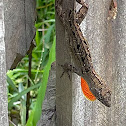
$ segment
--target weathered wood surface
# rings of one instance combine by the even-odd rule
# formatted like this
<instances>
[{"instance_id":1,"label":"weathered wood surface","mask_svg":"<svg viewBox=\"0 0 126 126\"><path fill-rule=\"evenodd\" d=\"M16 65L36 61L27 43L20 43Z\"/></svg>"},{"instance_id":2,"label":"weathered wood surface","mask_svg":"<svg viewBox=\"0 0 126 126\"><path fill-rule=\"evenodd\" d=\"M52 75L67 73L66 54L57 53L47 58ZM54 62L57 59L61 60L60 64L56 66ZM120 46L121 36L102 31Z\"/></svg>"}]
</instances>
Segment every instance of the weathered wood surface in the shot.
<instances>
[{"instance_id":1,"label":"weathered wood surface","mask_svg":"<svg viewBox=\"0 0 126 126\"><path fill-rule=\"evenodd\" d=\"M25 55L27 51L28 51L32 41L35 35L35 30L34 26L35 20L35 0L4 0L5 19L5 31L6 29L5 35L6 53L6 57L7 69L11 69L15 68L17 64Z\"/></svg>"},{"instance_id":2,"label":"weathered wood surface","mask_svg":"<svg viewBox=\"0 0 126 126\"><path fill-rule=\"evenodd\" d=\"M65 40L65 36L64 29L60 21L56 18L57 42L57 66L56 89L57 95L56 100L57 122L57 126L115 126L124 126L126 122L126 84L125 86L126 78L126 46L125 42L126 38L126 17L124 16L126 11L126 0L118 1L118 12L117 19L113 21L107 21L108 14L109 4L111 0L106 1L106 0L100 1L102 0L96 0L94 1L88 1L89 7L88 14L85 21L81 25L83 32L87 39L89 43L93 62L95 69L99 74L110 86L112 90L112 105L109 109L103 105L97 100L93 102L87 100L83 95L80 85L80 79L77 75L73 74L72 77L72 86L66 74L60 79L60 75L62 74L62 68L59 67L58 64L64 64L69 56L70 55L66 52L67 44L66 46L67 37ZM67 3L66 6L69 7ZM67 2L67 0L63 0L66 1ZM72 119L71 117L72 114Z\"/></svg>"},{"instance_id":3,"label":"weathered wood surface","mask_svg":"<svg viewBox=\"0 0 126 126\"><path fill-rule=\"evenodd\" d=\"M71 126L72 122L72 81L70 81L67 74L64 74L62 78L59 77L62 75L63 70L59 65L59 64L62 65L67 62L71 64L71 58L68 52L67 44L68 42L68 37L66 33L65 29L59 19L57 15L56 16L56 114L57 116L56 121L57 119L56 124L58 126ZM66 2L68 0L64 0L63 9L64 9L68 7L73 5L66 4ZM71 75L73 73L70 73L70 77Z\"/></svg>"},{"instance_id":4,"label":"weathered wood surface","mask_svg":"<svg viewBox=\"0 0 126 126\"><path fill-rule=\"evenodd\" d=\"M29 47L34 44L31 44L31 43L35 35L35 30L34 26L35 18L35 0L0 0L0 126L8 126L8 109L7 90L6 77L6 73L8 69L12 69L16 67L17 63L23 58L29 49Z\"/></svg>"},{"instance_id":5,"label":"weathered wood surface","mask_svg":"<svg viewBox=\"0 0 126 126\"><path fill-rule=\"evenodd\" d=\"M5 53L6 55L5 47L4 34L5 36L4 32L5 34L4 19L4 9L3 0L0 0L0 126L8 126L8 107L7 92L6 77L6 60Z\"/></svg>"}]
</instances>

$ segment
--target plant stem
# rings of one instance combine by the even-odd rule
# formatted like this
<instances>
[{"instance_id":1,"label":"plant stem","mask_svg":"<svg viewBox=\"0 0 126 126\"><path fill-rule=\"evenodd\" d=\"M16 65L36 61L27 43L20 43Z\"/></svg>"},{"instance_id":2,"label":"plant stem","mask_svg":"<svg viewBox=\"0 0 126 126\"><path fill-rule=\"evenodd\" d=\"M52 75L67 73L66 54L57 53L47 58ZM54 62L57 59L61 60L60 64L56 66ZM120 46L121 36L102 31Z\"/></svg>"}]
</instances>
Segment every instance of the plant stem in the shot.
<instances>
[{"instance_id":1,"label":"plant stem","mask_svg":"<svg viewBox=\"0 0 126 126\"><path fill-rule=\"evenodd\" d=\"M30 92L28 92L27 95L26 108L26 121L27 121L29 117L29 113L30 103ZM31 71L32 57L32 50L31 53L30 52L28 58L29 56L29 62L28 75L30 79L31 77ZM28 78L28 83L27 87L28 89L31 85L30 80Z\"/></svg>"}]
</instances>

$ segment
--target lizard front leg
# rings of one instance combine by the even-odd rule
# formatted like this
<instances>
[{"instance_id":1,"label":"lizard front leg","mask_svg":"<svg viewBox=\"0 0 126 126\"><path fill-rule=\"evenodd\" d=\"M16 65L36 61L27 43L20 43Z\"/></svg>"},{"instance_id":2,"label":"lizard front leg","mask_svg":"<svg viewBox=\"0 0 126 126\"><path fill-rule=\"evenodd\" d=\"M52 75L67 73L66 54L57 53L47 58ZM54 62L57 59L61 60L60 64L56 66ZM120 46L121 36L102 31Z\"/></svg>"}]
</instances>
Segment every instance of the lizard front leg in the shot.
<instances>
[{"instance_id":1,"label":"lizard front leg","mask_svg":"<svg viewBox=\"0 0 126 126\"><path fill-rule=\"evenodd\" d=\"M109 20L114 19L116 19L117 13L117 0L111 0L111 3L109 9L109 14L107 19Z\"/></svg>"},{"instance_id":2,"label":"lizard front leg","mask_svg":"<svg viewBox=\"0 0 126 126\"><path fill-rule=\"evenodd\" d=\"M78 24L82 24L81 23L84 19L87 13L88 9L88 5L82 0L76 0L78 3L82 5L82 6L76 14L76 21Z\"/></svg>"}]
</instances>

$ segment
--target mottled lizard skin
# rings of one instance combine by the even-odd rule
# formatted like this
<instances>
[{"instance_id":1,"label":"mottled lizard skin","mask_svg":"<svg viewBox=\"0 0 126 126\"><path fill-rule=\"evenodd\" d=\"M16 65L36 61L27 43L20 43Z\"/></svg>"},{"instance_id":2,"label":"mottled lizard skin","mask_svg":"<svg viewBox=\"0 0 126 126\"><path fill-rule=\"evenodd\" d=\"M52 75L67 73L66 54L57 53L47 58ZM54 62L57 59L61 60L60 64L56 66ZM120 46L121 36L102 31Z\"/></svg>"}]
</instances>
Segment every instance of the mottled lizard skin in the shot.
<instances>
[{"instance_id":1,"label":"mottled lizard skin","mask_svg":"<svg viewBox=\"0 0 126 126\"><path fill-rule=\"evenodd\" d=\"M55 6L56 12L59 18L66 30L69 36L69 41L68 45L70 48L75 64L78 68L72 67L68 65L69 66L67 66L69 70L76 73L84 78L87 82L91 91L96 98L102 103L106 106L109 107L111 106L111 91L109 87L108 86L95 71L93 67L91 56L89 49L89 45L87 41L84 37L79 26L85 17L88 10L88 9L87 5L82 1L84 0L76 0L78 3L82 5L82 6L78 12L76 14L76 9L68 8L67 7L67 12L65 11L63 11L62 4L62 0L56 0L55 2ZM76 8L75 4L74 2L73 8ZM66 68L66 63L65 66Z\"/></svg>"}]
</instances>

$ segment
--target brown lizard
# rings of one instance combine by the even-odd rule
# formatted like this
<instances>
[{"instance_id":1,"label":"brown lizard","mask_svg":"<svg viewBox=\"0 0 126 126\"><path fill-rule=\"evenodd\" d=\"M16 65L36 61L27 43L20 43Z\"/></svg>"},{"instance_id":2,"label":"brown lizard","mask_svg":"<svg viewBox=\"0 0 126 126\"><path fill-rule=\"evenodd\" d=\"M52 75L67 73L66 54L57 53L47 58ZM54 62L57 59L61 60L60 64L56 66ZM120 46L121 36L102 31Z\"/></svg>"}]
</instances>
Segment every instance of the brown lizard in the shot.
<instances>
[{"instance_id":1,"label":"brown lizard","mask_svg":"<svg viewBox=\"0 0 126 126\"><path fill-rule=\"evenodd\" d=\"M83 20L85 17L88 10L88 8L84 1L82 0L76 0L78 3L82 5L82 6L78 12L76 12L75 5L75 3L73 3L73 8L67 8L67 11L64 11L62 7L62 1L64 0L56 0L55 3L56 12L58 16L65 28L69 36L69 46L72 53L73 59L75 63L75 66L79 67L77 68L66 64L61 66L66 69L67 72L69 70L76 73L85 79L87 82L91 91L96 98L106 106L109 107L111 106L111 91L107 84L105 83L95 71L92 64L91 55L89 49L89 45L86 39L84 38L79 25Z\"/></svg>"}]
</instances>

